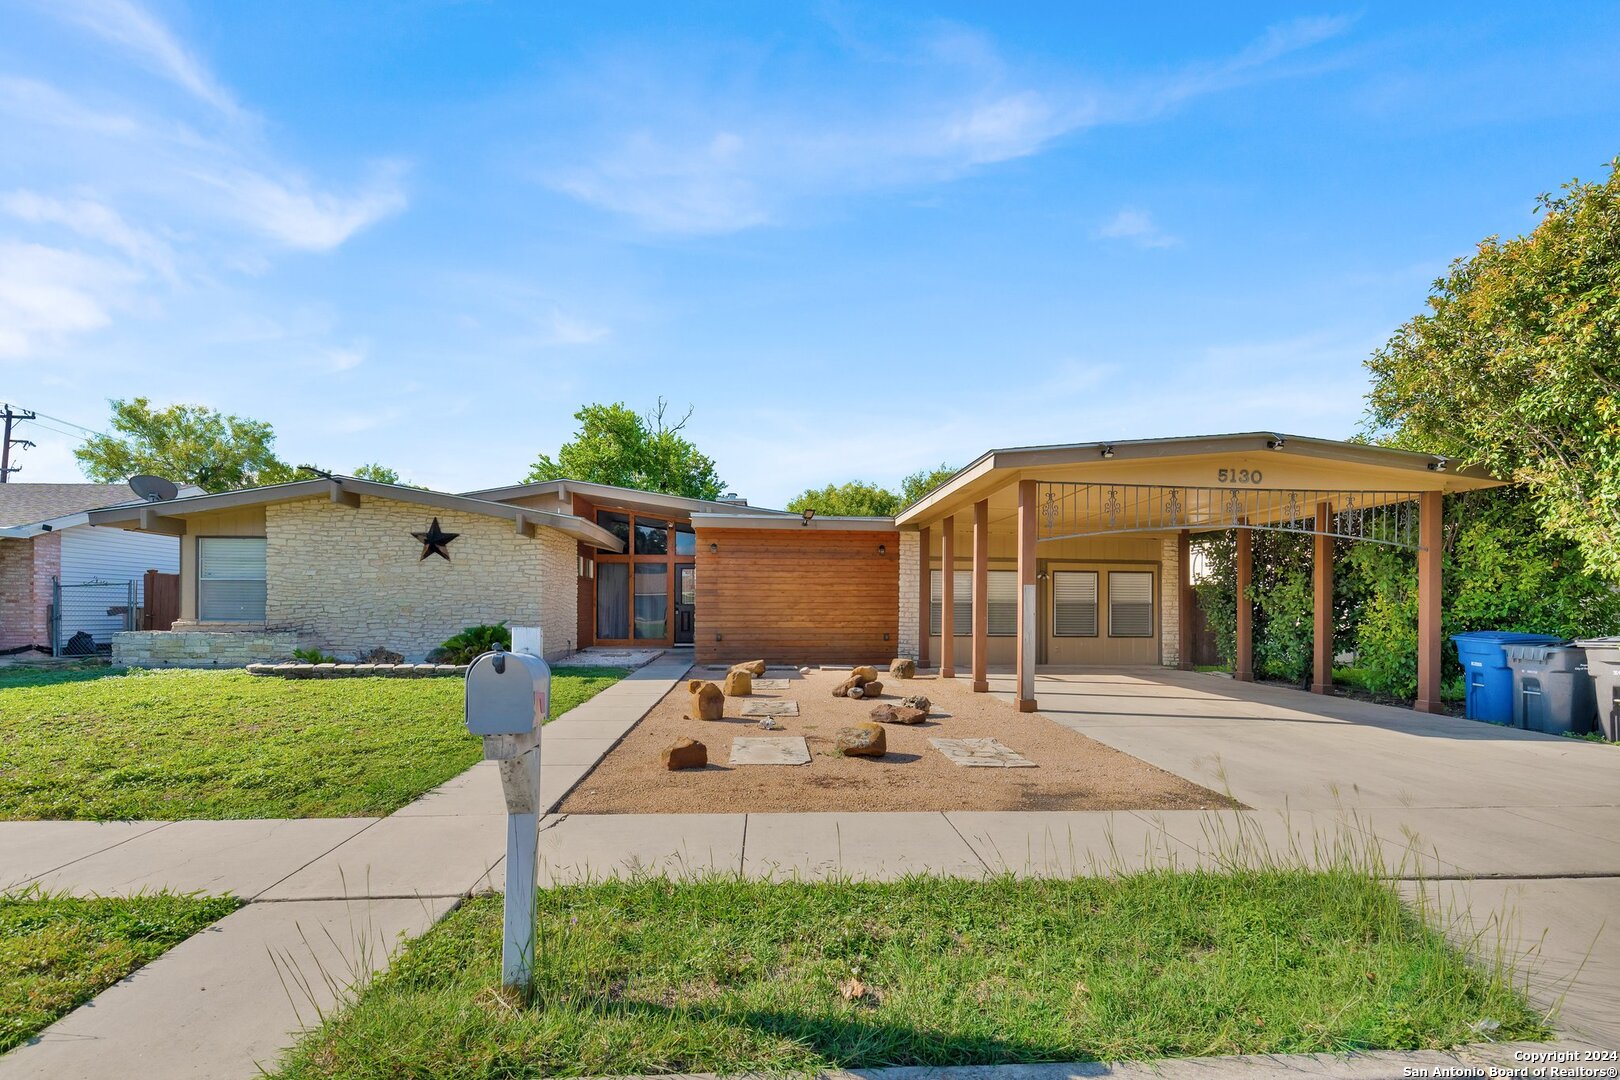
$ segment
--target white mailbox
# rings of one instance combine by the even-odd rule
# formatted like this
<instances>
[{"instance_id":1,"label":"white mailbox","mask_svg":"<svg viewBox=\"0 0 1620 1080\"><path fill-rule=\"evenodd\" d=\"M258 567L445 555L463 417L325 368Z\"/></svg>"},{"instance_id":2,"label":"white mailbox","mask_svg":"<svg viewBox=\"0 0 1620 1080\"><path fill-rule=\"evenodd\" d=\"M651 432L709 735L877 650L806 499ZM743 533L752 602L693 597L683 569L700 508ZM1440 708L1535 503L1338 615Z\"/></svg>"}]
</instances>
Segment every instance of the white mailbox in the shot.
<instances>
[{"instance_id":1,"label":"white mailbox","mask_svg":"<svg viewBox=\"0 0 1620 1080\"><path fill-rule=\"evenodd\" d=\"M498 762L508 816L503 951L503 984L525 991L530 987L536 946L535 925L538 823L540 807L540 763L541 729L549 714L550 668L541 657L497 649L479 656L469 665L465 685L465 718L468 731L483 738L484 758Z\"/></svg>"}]
</instances>

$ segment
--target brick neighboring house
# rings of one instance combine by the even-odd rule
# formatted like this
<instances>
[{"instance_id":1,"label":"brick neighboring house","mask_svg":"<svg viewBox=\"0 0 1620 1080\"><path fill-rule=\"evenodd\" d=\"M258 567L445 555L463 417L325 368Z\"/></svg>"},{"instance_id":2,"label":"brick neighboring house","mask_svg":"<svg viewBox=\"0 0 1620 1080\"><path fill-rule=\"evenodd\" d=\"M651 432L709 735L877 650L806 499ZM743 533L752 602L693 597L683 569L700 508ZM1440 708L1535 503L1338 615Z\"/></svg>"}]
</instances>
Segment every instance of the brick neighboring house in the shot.
<instances>
[{"instance_id":1,"label":"brick neighboring house","mask_svg":"<svg viewBox=\"0 0 1620 1080\"><path fill-rule=\"evenodd\" d=\"M148 568L171 574L178 570L178 543L171 538L89 525L88 511L142 501L127 484L9 482L0 485L0 653L39 648L48 652L51 645L51 608L54 582L72 585L90 581L136 582L137 603L141 602L141 579ZM81 625L63 625L69 635L83 628L105 645L117 620L86 618Z\"/></svg>"}]
</instances>

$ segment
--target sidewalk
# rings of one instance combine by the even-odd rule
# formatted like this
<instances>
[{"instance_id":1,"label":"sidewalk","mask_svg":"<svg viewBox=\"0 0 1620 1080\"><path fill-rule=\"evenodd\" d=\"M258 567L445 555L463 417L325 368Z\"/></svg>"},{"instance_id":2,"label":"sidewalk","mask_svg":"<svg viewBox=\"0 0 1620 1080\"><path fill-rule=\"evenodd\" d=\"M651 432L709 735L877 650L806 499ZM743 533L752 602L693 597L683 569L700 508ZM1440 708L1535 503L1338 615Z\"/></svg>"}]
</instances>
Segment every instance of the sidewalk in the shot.
<instances>
[{"instance_id":1,"label":"sidewalk","mask_svg":"<svg viewBox=\"0 0 1620 1080\"><path fill-rule=\"evenodd\" d=\"M109 895L160 889L236 894L250 903L48 1027L35 1041L0 1056L0 1080L102 1078L116 1074L121 1080L258 1077L297 1036L337 1002L341 993L381 969L402 941L426 931L469 893L490 886L505 849L505 811L496 768L482 763L387 818L150 822L0 822L0 890L34 882L50 890ZM661 660L640 668L542 730L542 797L552 806L689 669L687 660Z\"/></svg>"}]
</instances>

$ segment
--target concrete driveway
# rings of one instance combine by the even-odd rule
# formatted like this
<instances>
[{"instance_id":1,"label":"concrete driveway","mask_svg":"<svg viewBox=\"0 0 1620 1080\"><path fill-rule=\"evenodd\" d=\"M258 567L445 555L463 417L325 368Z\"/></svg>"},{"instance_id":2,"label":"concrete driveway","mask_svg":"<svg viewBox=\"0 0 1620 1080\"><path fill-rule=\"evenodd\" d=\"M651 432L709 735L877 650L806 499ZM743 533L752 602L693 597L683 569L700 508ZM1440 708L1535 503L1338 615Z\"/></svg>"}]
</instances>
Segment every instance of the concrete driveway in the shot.
<instances>
[{"instance_id":1,"label":"concrete driveway","mask_svg":"<svg viewBox=\"0 0 1620 1080\"><path fill-rule=\"evenodd\" d=\"M1297 833L1354 833L1379 838L1389 864L1403 858L1428 881L1402 883L1408 895L1422 889L1449 919L1448 933L1520 956L1537 1002L1561 1006L1562 1026L1608 1047L1620 1047L1620 748L1276 687L1238 683L1220 676L1160 669L1097 669L1081 673L1040 675L1035 682L1040 712L1074 730L1194 781L1227 792L1256 810L1284 812ZM1196 811L1153 815L1172 836L1210 828L1210 816ZM1011 677L992 677L992 690L1011 700Z\"/></svg>"}]
</instances>

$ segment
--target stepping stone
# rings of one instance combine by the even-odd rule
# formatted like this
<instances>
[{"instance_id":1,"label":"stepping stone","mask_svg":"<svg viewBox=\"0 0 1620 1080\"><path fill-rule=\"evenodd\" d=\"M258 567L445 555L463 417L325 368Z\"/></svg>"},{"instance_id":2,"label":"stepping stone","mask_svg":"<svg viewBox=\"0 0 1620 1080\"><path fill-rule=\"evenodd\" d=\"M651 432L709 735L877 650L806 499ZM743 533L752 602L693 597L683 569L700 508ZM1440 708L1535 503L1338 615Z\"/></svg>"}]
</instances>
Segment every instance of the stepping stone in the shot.
<instances>
[{"instance_id":1,"label":"stepping stone","mask_svg":"<svg viewBox=\"0 0 1620 1080\"><path fill-rule=\"evenodd\" d=\"M811 758L804 737L734 737L732 744L730 765L801 765L810 763Z\"/></svg>"},{"instance_id":2,"label":"stepping stone","mask_svg":"<svg viewBox=\"0 0 1620 1080\"><path fill-rule=\"evenodd\" d=\"M755 691L786 691L789 687L789 680L782 678L754 678L751 685Z\"/></svg>"},{"instance_id":3,"label":"stepping stone","mask_svg":"<svg viewBox=\"0 0 1620 1080\"><path fill-rule=\"evenodd\" d=\"M992 738L929 738L929 743L943 754L955 765L969 767L993 767L1010 768L1037 767L1036 764Z\"/></svg>"},{"instance_id":4,"label":"stepping stone","mask_svg":"<svg viewBox=\"0 0 1620 1080\"><path fill-rule=\"evenodd\" d=\"M782 699L750 699L741 706L739 715L745 717L782 717L799 715L799 704L796 700Z\"/></svg>"}]
</instances>

